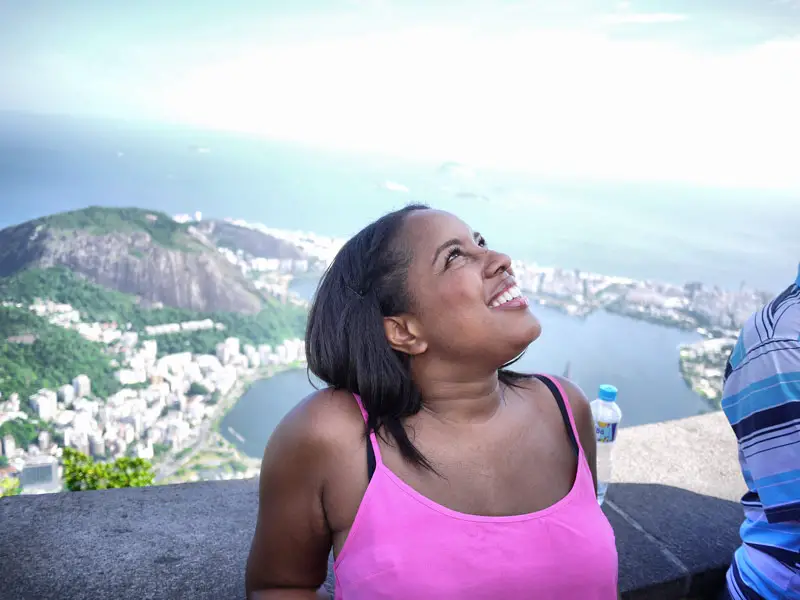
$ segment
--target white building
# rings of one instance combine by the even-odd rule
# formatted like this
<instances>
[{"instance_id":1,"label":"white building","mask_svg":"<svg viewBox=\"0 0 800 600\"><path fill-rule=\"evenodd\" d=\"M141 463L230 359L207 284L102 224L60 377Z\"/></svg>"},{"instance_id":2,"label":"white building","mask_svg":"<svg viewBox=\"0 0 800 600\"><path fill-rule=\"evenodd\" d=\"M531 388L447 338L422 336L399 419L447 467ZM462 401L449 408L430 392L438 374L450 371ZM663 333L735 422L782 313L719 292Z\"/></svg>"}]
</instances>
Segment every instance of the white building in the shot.
<instances>
[{"instance_id":1,"label":"white building","mask_svg":"<svg viewBox=\"0 0 800 600\"><path fill-rule=\"evenodd\" d=\"M217 345L216 351L217 357L223 365L226 365L234 361L234 360L240 353L240 342L238 338L229 337L223 342Z\"/></svg>"},{"instance_id":2,"label":"white building","mask_svg":"<svg viewBox=\"0 0 800 600\"><path fill-rule=\"evenodd\" d=\"M222 369L222 365L218 357L211 355L197 355L195 358L195 362L198 366L204 375L220 371Z\"/></svg>"},{"instance_id":3,"label":"white building","mask_svg":"<svg viewBox=\"0 0 800 600\"><path fill-rule=\"evenodd\" d=\"M91 395L91 382L89 377L85 375L81 374L74 378L72 382L76 397L87 397Z\"/></svg>"},{"instance_id":4,"label":"white building","mask_svg":"<svg viewBox=\"0 0 800 600\"><path fill-rule=\"evenodd\" d=\"M150 362L151 363L156 361L158 352L157 341L155 340L145 340L142 344L142 350L140 354L146 362Z\"/></svg>"},{"instance_id":5,"label":"white building","mask_svg":"<svg viewBox=\"0 0 800 600\"><path fill-rule=\"evenodd\" d=\"M137 457L147 460L152 460L154 457L153 443L150 439L145 442L141 442L136 445L136 453Z\"/></svg>"},{"instance_id":6,"label":"white building","mask_svg":"<svg viewBox=\"0 0 800 600\"><path fill-rule=\"evenodd\" d=\"M18 393L12 393L9 398L5 403L6 409L9 412L20 412L20 402Z\"/></svg>"},{"instance_id":7,"label":"white building","mask_svg":"<svg viewBox=\"0 0 800 600\"><path fill-rule=\"evenodd\" d=\"M258 347L259 357L260 355L261 364L267 364L270 362L270 358L273 353L271 346L264 344Z\"/></svg>"},{"instance_id":8,"label":"white building","mask_svg":"<svg viewBox=\"0 0 800 600\"><path fill-rule=\"evenodd\" d=\"M62 385L58 390L58 399L67 407L71 406L75 398L75 388L71 385Z\"/></svg>"},{"instance_id":9,"label":"white building","mask_svg":"<svg viewBox=\"0 0 800 600\"><path fill-rule=\"evenodd\" d=\"M131 385L143 383L147 380L147 374L145 370L123 369L117 371L115 375L121 385Z\"/></svg>"},{"instance_id":10,"label":"white building","mask_svg":"<svg viewBox=\"0 0 800 600\"><path fill-rule=\"evenodd\" d=\"M134 348L138 342L138 333L134 331L128 331L121 336L120 343L127 348Z\"/></svg>"},{"instance_id":11,"label":"white building","mask_svg":"<svg viewBox=\"0 0 800 600\"><path fill-rule=\"evenodd\" d=\"M2 440L2 448L4 456L11 458L16 452L16 443L14 437L9 434L5 436Z\"/></svg>"},{"instance_id":12,"label":"white building","mask_svg":"<svg viewBox=\"0 0 800 600\"><path fill-rule=\"evenodd\" d=\"M250 368L258 368L261 364L261 359L260 354L256 348L252 345L246 344L244 347L244 354L247 358Z\"/></svg>"},{"instance_id":13,"label":"white building","mask_svg":"<svg viewBox=\"0 0 800 600\"><path fill-rule=\"evenodd\" d=\"M57 393L51 390L41 389L29 399L31 406L41 420L49 421L55 417L57 410Z\"/></svg>"},{"instance_id":14,"label":"white building","mask_svg":"<svg viewBox=\"0 0 800 600\"><path fill-rule=\"evenodd\" d=\"M26 460L20 477L20 481L23 486L25 492L30 493L57 491L61 486L60 479L58 473L58 462L56 458L49 455L38 455L40 456L30 457Z\"/></svg>"},{"instance_id":15,"label":"white building","mask_svg":"<svg viewBox=\"0 0 800 600\"><path fill-rule=\"evenodd\" d=\"M104 441L103 437L98 434L94 434L89 437L89 451L92 456L97 457L105 457L106 453L105 441Z\"/></svg>"}]
</instances>

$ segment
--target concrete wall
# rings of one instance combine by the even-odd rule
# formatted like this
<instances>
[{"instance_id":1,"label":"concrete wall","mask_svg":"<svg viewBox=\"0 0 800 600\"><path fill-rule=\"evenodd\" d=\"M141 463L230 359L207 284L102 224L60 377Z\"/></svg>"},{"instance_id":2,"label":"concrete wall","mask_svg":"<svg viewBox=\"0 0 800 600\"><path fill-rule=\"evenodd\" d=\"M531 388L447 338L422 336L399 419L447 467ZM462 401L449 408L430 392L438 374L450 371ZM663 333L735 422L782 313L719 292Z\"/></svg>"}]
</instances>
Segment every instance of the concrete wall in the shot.
<instances>
[{"instance_id":1,"label":"concrete wall","mask_svg":"<svg viewBox=\"0 0 800 600\"><path fill-rule=\"evenodd\" d=\"M243 571L255 520L257 500L257 481L228 481L0 499L0 597L4 600L75 600L107 598L117 600L244 599ZM604 509L615 530L620 558L620 584L626 598L665 598L704 597L717 592L737 542L742 512L737 503L745 488L736 461L735 438L720 413L682 420L621 430L615 458L615 478Z\"/></svg>"}]
</instances>

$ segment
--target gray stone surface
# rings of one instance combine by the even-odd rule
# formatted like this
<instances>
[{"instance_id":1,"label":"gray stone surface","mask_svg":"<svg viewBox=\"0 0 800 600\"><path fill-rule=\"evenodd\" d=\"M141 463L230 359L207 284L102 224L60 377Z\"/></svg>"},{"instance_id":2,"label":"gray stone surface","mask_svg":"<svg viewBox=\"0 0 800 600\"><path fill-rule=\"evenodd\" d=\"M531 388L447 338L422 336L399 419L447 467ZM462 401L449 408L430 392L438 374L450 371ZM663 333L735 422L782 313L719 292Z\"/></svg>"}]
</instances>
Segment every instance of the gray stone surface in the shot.
<instances>
[{"instance_id":1,"label":"gray stone surface","mask_svg":"<svg viewBox=\"0 0 800 600\"><path fill-rule=\"evenodd\" d=\"M614 483L609 490L606 512L614 512L641 529L659 546L663 554L684 571L684 577L679 578L688 595L702 595L719 589L733 553L740 543L738 532L743 516L739 501L746 488L738 466L736 440L722 412L697 417L621 430L614 456ZM661 586L674 584L672 576L661 580L654 570L643 568L635 586L641 590L649 587L654 591Z\"/></svg>"},{"instance_id":2,"label":"gray stone surface","mask_svg":"<svg viewBox=\"0 0 800 600\"><path fill-rule=\"evenodd\" d=\"M605 505L604 511L614 530L619 558L619 585L626 599L663 597L668 598L682 598L684 589L682 580L684 571L664 554L658 543L648 539L642 531ZM652 596L654 587L658 589L664 596Z\"/></svg>"},{"instance_id":3,"label":"gray stone surface","mask_svg":"<svg viewBox=\"0 0 800 600\"><path fill-rule=\"evenodd\" d=\"M256 481L230 481L0 499L0 597L4 600L95 599L134 600L219 600L244 598L244 567L258 507ZM615 456L615 478L604 509L615 531L620 558L620 583L626 599L655 598L673 599L716 592L738 541L737 533L742 514L736 502L745 489L736 462L736 444L722 415L710 415L686 420L622 430Z\"/></svg>"},{"instance_id":4,"label":"gray stone surface","mask_svg":"<svg viewBox=\"0 0 800 600\"><path fill-rule=\"evenodd\" d=\"M255 523L257 500L257 481L234 481L222 483L212 482L147 488L15 497L0 499L0 595L3 600L177 600L223 600L244 598L244 565Z\"/></svg>"}]
</instances>

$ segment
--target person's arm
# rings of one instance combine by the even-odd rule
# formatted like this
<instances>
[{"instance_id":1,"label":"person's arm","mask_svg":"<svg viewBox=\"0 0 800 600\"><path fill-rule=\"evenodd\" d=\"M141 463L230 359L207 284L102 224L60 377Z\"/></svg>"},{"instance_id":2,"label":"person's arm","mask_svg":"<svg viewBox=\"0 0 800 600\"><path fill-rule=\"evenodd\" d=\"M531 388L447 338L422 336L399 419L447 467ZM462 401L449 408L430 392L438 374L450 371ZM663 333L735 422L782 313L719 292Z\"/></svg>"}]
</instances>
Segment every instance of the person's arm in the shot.
<instances>
[{"instance_id":1,"label":"person's arm","mask_svg":"<svg viewBox=\"0 0 800 600\"><path fill-rule=\"evenodd\" d=\"M246 568L246 587L248 600L315 600L329 597L322 586L326 578L328 557L331 546L331 535L326 521L322 498L325 476L325 457L329 455L326 437L318 427L314 427L315 418L307 400L291 412L280 424L270 439L263 457L260 479L259 504L256 527Z\"/></svg>"},{"instance_id":2,"label":"person's arm","mask_svg":"<svg viewBox=\"0 0 800 600\"><path fill-rule=\"evenodd\" d=\"M791 473L800 470L800 377L800 339L793 337L775 337L762 342L745 345L744 336L748 334L753 339L757 332L752 318L736 343L728 362L722 400L722 408L739 442L740 456L764 511L767 522L773 524L800 521L800 480ZM796 326L800 326L800 315L791 307L781 315L781 325L790 323L794 317ZM792 329L796 337L798 329Z\"/></svg>"},{"instance_id":3,"label":"person's arm","mask_svg":"<svg viewBox=\"0 0 800 600\"><path fill-rule=\"evenodd\" d=\"M579 386L562 377L556 377L568 396L569 401L578 432L579 440L592 474L596 494L597 489L596 444L595 427L591 411L590 402Z\"/></svg>"}]
</instances>

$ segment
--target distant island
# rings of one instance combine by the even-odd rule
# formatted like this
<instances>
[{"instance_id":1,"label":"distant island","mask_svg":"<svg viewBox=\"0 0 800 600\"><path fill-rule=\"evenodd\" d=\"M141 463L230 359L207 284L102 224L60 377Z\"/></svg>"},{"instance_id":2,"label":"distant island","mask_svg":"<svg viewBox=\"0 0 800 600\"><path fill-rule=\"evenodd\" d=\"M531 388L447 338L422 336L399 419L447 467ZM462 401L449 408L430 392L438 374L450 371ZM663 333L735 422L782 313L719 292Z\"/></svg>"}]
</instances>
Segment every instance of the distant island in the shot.
<instances>
[{"instance_id":1,"label":"distant island","mask_svg":"<svg viewBox=\"0 0 800 600\"><path fill-rule=\"evenodd\" d=\"M159 482L254 476L259 462L242 455L219 434L219 422L252 381L305 363L303 336L309 303L289 290L293 279L318 279L345 241L305 232L288 232L233 219L203 220L200 214L171 216L143 209L91 207L39 219L0 230L0 476L21 475L25 494L60 490L57 466L64 446L74 447L100 460L131 456L154 460ZM718 407L725 359L744 320L768 298L762 293L744 288L732 292L694 282L681 286L541 266L517 261L514 265L520 284L533 301L581 318L599 310L701 333L706 340L680 349L676 362L688 385Z\"/></svg>"}]
</instances>

